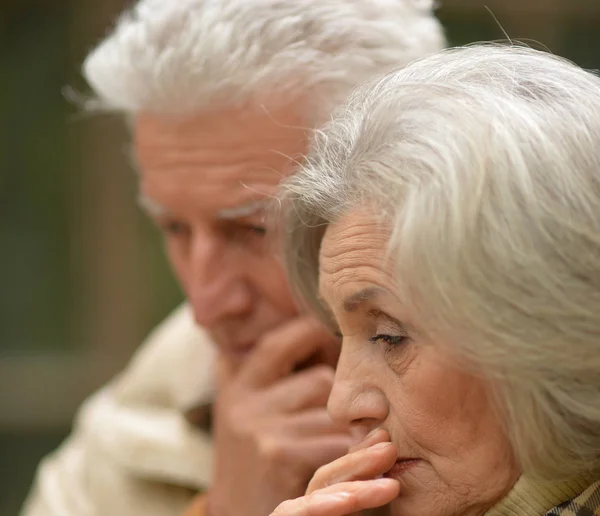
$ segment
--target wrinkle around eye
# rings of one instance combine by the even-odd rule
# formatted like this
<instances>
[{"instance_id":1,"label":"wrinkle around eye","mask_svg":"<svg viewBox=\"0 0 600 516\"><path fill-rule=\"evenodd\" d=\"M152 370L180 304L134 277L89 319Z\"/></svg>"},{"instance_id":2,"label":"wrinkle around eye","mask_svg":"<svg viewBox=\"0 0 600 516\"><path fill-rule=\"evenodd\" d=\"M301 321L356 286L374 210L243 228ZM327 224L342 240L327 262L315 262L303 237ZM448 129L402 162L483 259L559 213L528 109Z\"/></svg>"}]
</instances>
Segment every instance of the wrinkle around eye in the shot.
<instances>
[{"instance_id":1,"label":"wrinkle around eye","mask_svg":"<svg viewBox=\"0 0 600 516\"><path fill-rule=\"evenodd\" d=\"M380 333L370 338L369 337L369 341L374 343L381 342L385 343L389 346L394 347L400 346L406 343L410 338L406 335L391 335Z\"/></svg>"},{"instance_id":2,"label":"wrinkle around eye","mask_svg":"<svg viewBox=\"0 0 600 516\"><path fill-rule=\"evenodd\" d=\"M410 337L405 339L402 343L395 345L382 344L386 347L382 351L384 359L392 371L398 375L405 375L418 354L414 345L414 341Z\"/></svg>"}]
</instances>

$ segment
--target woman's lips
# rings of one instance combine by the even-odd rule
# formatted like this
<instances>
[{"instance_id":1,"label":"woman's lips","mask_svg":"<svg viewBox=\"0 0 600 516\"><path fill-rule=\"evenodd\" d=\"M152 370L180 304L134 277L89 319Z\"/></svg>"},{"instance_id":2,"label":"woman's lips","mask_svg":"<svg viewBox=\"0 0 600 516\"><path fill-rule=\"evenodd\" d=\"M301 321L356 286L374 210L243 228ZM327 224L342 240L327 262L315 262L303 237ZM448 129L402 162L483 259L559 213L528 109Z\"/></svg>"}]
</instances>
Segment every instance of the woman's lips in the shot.
<instances>
[{"instance_id":1,"label":"woman's lips","mask_svg":"<svg viewBox=\"0 0 600 516\"><path fill-rule=\"evenodd\" d=\"M393 467L384 475L385 477L398 479L400 477L407 471L418 464L420 461L420 459L410 458L405 459L401 459L397 460Z\"/></svg>"}]
</instances>

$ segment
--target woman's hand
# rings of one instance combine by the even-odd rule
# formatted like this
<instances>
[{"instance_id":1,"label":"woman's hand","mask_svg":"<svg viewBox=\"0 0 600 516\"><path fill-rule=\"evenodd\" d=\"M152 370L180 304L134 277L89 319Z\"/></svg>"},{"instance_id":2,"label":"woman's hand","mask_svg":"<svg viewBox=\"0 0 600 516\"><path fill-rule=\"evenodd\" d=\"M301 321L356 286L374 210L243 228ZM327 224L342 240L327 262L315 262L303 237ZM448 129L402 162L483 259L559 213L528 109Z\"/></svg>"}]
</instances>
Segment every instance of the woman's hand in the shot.
<instances>
[{"instance_id":1,"label":"woman's hand","mask_svg":"<svg viewBox=\"0 0 600 516\"><path fill-rule=\"evenodd\" d=\"M344 516L359 513L364 510L383 506L395 499L398 495L400 486L397 480L381 477L384 473L391 469L397 459L397 451L395 446L389 442L389 435L383 430L377 430L368 436L361 444L354 448L346 455L322 467L316 472L303 497L286 501L279 505L271 516Z\"/></svg>"}]
</instances>

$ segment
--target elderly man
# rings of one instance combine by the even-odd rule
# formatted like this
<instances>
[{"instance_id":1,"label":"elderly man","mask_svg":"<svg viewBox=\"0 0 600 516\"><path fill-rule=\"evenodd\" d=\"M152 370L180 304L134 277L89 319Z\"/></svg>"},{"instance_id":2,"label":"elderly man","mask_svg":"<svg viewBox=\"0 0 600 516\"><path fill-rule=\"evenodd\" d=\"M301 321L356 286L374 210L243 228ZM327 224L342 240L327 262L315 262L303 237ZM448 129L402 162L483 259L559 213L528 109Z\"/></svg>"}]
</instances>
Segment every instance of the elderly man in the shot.
<instances>
[{"instance_id":1,"label":"elderly man","mask_svg":"<svg viewBox=\"0 0 600 516\"><path fill-rule=\"evenodd\" d=\"M82 406L73 434L61 448L41 465L34 491L22 514L29 516L143 515L210 514L214 516L269 514L283 499L302 495L315 469L345 453L354 438L346 427L331 423L324 407L331 387L339 344L313 320L301 314L290 295L271 236L276 230L265 219L266 206L282 177L289 175L306 148L310 134L359 82L443 47L445 39L427 0L144 0L121 18L113 32L87 57L83 71L97 98L91 107L122 112L132 124L135 154L139 167L141 204L163 233L168 256L189 303L175 312L145 343L126 371ZM218 391L216 409L209 411Z\"/></svg>"}]
</instances>

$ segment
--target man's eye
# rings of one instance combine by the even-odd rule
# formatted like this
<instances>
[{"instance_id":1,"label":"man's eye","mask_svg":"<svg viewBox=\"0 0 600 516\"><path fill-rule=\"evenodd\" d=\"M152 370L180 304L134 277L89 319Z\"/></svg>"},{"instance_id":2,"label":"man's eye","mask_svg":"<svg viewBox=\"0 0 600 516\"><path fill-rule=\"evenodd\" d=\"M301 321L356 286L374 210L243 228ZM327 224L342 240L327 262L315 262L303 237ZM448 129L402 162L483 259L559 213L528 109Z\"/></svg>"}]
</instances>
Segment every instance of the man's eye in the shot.
<instances>
[{"instance_id":1,"label":"man's eye","mask_svg":"<svg viewBox=\"0 0 600 516\"><path fill-rule=\"evenodd\" d=\"M378 334L373 337L369 338L369 341L375 343L382 342L388 345L393 346L400 345L404 343L408 340L408 335L396 335Z\"/></svg>"},{"instance_id":2,"label":"man's eye","mask_svg":"<svg viewBox=\"0 0 600 516\"><path fill-rule=\"evenodd\" d=\"M241 228L242 230L257 236L263 236L265 235L267 231L265 227L260 226L256 225L242 225Z\"/></svg>"},{"instance_id":3,"label":"man's eye","mask_svg":"<svg viewBox=\"0 0 600 516\"><path fill-rule=\"evenodd\" d=\"M171 236L187 234L189 231L189 227L187 224L177 221L168 221L160 223L160 227L163 232L168 235L173 235Z\"/></svg>"}]
</instances>

